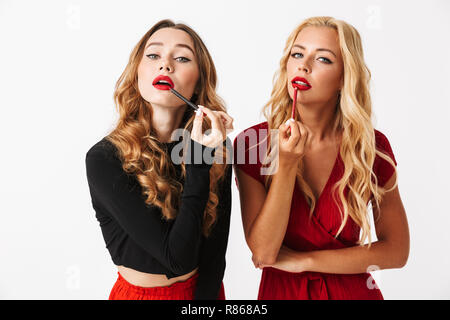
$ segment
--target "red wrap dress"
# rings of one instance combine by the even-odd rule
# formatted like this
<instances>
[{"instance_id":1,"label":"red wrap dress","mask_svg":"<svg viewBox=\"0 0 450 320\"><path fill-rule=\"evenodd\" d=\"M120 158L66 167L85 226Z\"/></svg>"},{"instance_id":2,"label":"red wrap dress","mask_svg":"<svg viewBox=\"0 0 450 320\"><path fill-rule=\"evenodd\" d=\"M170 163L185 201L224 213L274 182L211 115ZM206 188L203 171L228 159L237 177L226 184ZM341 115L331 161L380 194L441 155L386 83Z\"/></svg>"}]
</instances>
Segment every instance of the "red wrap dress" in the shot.
<instances>
[{"instance_id":1,"label":"red wrap dress","mask_svg":"<svg viewBox=\"0 0 450 320\"><path fill-rule=\"evenodd\" d=\"M309 206L303 193L296 182L293 194L289 220L283 244L291 249L299 251L308 251L330 249L337 249L356 246L359 238L360 227L349 217L345 226L338 237L334 237L341 226L341 219L338 207L332 197L331 188L341 178L345 168L339 154L335 161L334 166L326 184L316 203L315 209L311 219L309 213ZM352 274L332 274L313 272L292 273L269 267L263 269L258 296L259 300L287 299L291 300L316 299L332 300L337 299L384 299L370 273ZM263 140L268 128L267 122L263 122L245 130L238 135L234 142L234 159L235 167L241 170L263 184L265 175L261 175L261 160L258 156L256 163L249 161L249 151L255 143L248 131L256 131L258 143ZM373 168L378 180L378 186L384 186L394 172L394 168L385 160L377 155ZM376 145L377 149L389 155L397 164L388 140L381 132L375 129ZM238 157L238 152L242 152L243 148L245 153L245 161ZM239 147L238 139L243 139ZM261 147L256 145L256 149Z\"/></svg>"}]
</instances>

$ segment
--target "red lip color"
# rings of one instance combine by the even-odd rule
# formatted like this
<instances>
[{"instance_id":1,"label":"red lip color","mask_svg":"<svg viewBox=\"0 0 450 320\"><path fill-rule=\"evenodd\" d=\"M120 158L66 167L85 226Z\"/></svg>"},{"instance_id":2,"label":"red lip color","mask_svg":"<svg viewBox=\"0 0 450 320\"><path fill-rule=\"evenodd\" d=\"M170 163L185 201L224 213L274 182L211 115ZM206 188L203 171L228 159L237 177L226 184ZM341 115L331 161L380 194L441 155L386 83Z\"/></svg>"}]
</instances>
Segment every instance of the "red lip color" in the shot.
<instances>
[{"instance_id":1,"label":"red lip color","mask_svg":"<svg viewBox=\"0 0 450 320\"><path fill-rule=\"evenodd\" d=\"M160 75L154 79L152 85L156 88L160 90L169 90L174 87L174 84L170 77L162 75Z\"/></svg>"},{"instance_id":2,"label":"red lip color","mask_svg":"<svg viewBox=\"0 0 450 320\"><path fill-rule=\"evenodd\" d=\"M301 90L308 90L312 87L306 79L301 77L295 77L291 82L293 87L298 89ZM304 83L305 85L297 83L296 83L297 81L300 82Z\"/></svg>"}]
</instances>

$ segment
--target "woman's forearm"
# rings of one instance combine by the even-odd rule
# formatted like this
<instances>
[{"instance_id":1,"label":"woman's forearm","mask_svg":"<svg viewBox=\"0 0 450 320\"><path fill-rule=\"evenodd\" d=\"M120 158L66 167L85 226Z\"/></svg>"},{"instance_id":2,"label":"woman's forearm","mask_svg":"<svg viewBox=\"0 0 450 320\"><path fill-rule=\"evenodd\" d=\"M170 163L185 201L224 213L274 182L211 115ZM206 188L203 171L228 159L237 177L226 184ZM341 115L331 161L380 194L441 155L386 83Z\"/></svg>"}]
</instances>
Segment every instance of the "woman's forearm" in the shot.
<instances>
[{"instance_id":1,"label":"woman's forearm","mask_svg":"<svg viewBox=\"0 0 450 320\"><path fill-rule=\"evenodd\" d=\"M388 241L378 241L373 243L369 249L367 245L361 246L356 246L347 248L330 250L321 250L309 252L300 252L297 259L307 261L306 266L307 271L341 274L354 274L367 272L374 269L380 269L400 268L405 265L409 254L409 249L402 246L396 245ZM307 256L306 260L304 254Z\"/></svg>"},{"instance_id":2,"label":"woman's forearm","mask_svg":"<svg viewBox=\"0 0 450 320\"><path fill-rule=\"evenodd\" d=\"M253 222L247 237L247 241L253 254L253 261L257 264L270 264L275 262L280 248L285 235L289 219L293 192L296 180L295 176L296 172L296 168L279 168L273 178L263 206L261 210Z\"/></svg>"}]
</instances>

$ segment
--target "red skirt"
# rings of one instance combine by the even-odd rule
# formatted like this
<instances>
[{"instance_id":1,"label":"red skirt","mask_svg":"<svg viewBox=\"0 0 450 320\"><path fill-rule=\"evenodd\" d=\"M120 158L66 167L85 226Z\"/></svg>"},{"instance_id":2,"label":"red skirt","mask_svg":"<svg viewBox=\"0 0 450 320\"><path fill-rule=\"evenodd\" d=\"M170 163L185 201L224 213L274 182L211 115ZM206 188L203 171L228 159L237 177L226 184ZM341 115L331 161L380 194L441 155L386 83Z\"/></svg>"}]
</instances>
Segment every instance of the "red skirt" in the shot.
<instances>
[{"instance_id":1,"label":"red skirt","mask_svg":"<svg viewBox=\"0 0 450 320\"><path fill-rule=\"evenodd\" d=\"M109 296L109 300L193 300L198 276L199 274L197 273L185 281L173 283L172 285L163 287L142 287L131 284L123 278L118 271L118 278L113 287ZM218 300L225 300L224 287L222 282Z\"/></svg>"},{"instance_id":2,"label":"red skirt","mask_svg":"<svg viewBox=\"0 0 450 320\"><path fill-rule=\"evenodd\" d=\"M313 272L292 273L269 267L263 269L259 291L258 300L383 300L382 294L375 282L369 273L355 274L332 274Z\"/></svg>"}]
</instances>

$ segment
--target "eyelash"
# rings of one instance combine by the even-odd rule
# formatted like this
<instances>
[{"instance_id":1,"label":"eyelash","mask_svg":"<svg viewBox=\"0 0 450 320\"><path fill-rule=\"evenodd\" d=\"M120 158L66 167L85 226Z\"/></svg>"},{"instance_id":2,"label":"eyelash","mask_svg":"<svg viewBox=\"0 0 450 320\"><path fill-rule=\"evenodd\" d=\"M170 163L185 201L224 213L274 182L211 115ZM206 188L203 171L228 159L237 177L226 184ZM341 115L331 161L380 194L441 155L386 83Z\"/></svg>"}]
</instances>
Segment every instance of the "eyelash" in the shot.
<instances>
[{"instance_id":1,"label":"eyelash","mask_svg":"<svg viewBox=\"0 0 450 320\"><path fill-rule=\"evenodd\" d=\"M175 60L180 59L184 59L181 61L178 60L178 62L185 63L191 61L190 59L183 57L178 57L176 58L175 59ZM159 56L155 54L150 54L146 55L148 58L153 59L155 59L150 56Z\"/></svg>"},{"instance_id":2,"label":"eyelash","mask_svg":"<svg viewBox=\"0 0 450 320\"><path fill-rule=\"evenodd\" d=\"M332 63L331 60L330 60L327 58L323 57L319 57L319 59L323 59L327 61L322 61L327 64L331 64ZM295 55L300 54L302 53L294 53L290 55L294 58L296 58Z\"/></svg>"}]
</instances>

